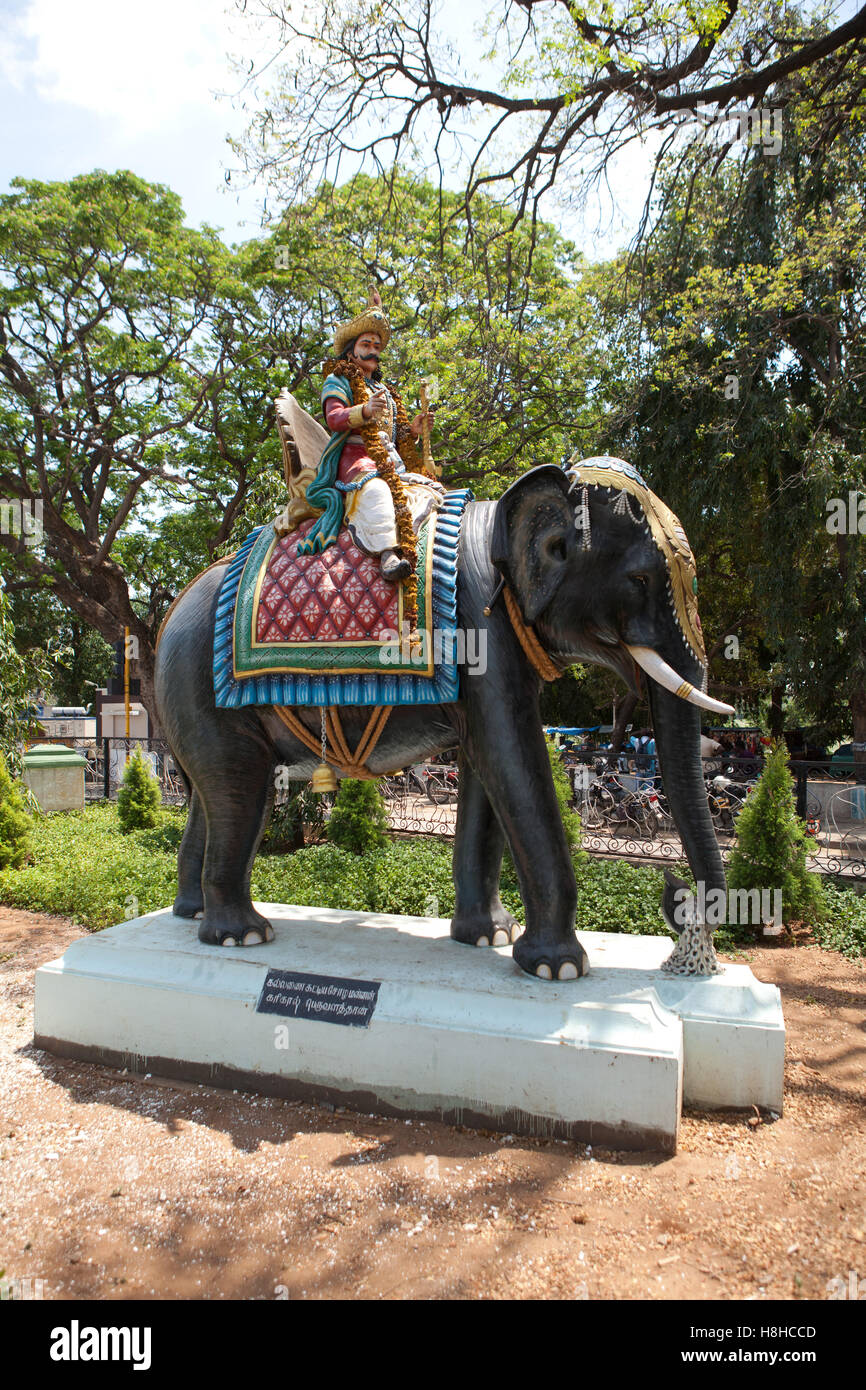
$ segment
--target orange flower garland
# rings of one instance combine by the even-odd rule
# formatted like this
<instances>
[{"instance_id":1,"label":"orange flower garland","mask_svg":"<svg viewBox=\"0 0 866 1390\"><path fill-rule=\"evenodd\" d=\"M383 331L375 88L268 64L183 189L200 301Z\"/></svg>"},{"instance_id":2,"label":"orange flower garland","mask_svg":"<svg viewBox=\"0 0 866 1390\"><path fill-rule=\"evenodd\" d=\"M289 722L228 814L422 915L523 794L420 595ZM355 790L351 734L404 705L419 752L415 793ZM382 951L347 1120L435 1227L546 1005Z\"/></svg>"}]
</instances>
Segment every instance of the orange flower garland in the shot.
<instances>
[{"instance_id":1,"label":"orange flower garland","mask_svg":"<svg viewBox=\"0 0 866 1390\"><path fill-rule=\"evenodd\" d=\"M417 579L415 573L417 558L417 542L405 488L379 436L379 423L375 420L365 420L359 430L370 458L375 462L379 476L386 482L393 500L398 543L412 570L409 576L402 581L404 616L409 625L410 640L417 639ZM405 408L398 394L389 384L388 388L395 402L397 426L398 451L403 461L412 471L423 472L423 466L415 448ZM369 400L371 393L365 375L356 364L346 359L328 361L325 365L325 375L339 375L348 379L352 389L354 405L361 405Z\"/></svg>"}]
</instances>

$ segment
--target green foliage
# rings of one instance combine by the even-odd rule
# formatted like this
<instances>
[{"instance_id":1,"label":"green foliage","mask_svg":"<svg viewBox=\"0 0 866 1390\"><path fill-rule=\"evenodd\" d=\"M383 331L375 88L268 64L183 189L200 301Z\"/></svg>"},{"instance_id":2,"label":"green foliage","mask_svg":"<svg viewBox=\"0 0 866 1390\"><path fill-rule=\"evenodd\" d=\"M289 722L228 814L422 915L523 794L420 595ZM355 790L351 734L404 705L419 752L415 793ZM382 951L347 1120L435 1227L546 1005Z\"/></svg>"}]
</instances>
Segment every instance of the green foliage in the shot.
<instances>
[{"instance_id":1,"label":"green foliage","mask_svg":"<svg viewBox=\"0 0 866 1390\"><path fill-rule=\"evenodd\" d=\"M262 840L261 850L266 853L281 853L292 852L304 847L305 839L304 827L308 826L313 841L318 840L325 831L325 807L323 798L312 791L309 782L295 780L288 783L284 799L274 805L271 817Z\"/></svg>"},{"instance_id":2,"label":"green foliage","mask_svg":"<svg viewBox=\"0 0 866 1390\"><path fill-rule=\"evenodd\" d=\"M551 739L546 739L547 749L555 791L559 807L563 828L569 848L572 852L581 850L581 823L579 814L570 807L572 792L567 773L558 750Z\"/></svg>"},{"instance_id":3,"label":"green foliage","mask_svg":"<svg viewBox=\"0 0 866 1390\"><path fill-rule=\"evenodd\" d=\"M163 811L167 828L122 832L114 807L105 804L59 815L47 816L35 822L32 835L34 862L16 870L0 870L0 901L20 908L64 915L89 930L99 930L129 918L134 912L144 913L171 905L176 892L176 854L186 813L173 807Z\"/></svg>"},{"instance_id":4,"label":"green foliage","mask_svg":"<svg viewBox=\"0 0 866 1390\"><path fill-rule=\"evenodd\" d=\"M851 959L866 956L866 898L849 889L831 883L824 885L826 911L824 918L815 925L814 934L821 947L838 951Z\"/></svg>"},{"instance_id":5,"label":"green foliage","mask_svg":"<svg viewBox=\"0 0 866 1390\"><path fill-rule=\"evenodd\" d=\"M45 687L50 679L50 668L44 653L31 653L25 658L18 652L8 597L0 587L0 762L4 754L15 771L20 771L22 743L34 736L38 728L33 701L40 687Z\"/></svg>"},{"instance_id":6,"label":"green foliage","mask_svg":"<svg viewBox=\"0 0 866 1390\"><path fill-rule=\"evenodd\" d=\"M0 869L17 868L24 862L30 847L30 837L33 821L27 809L22 790L10 775L4 757L0 751Z\"/></svg>"},{"instance_id":7,"label":"green foliage","mask_svg":"<svg viewBox=\"0 0 866 1390\"><path fill-rule=\"evenodd\" d=\"M153 775L141 755L140 749L136 748L135 752L126 765L122 784L118 792L117 803L118 818L124 832L154 827L158 824L161 808L161 792L159 782Z\"/></svg>"},{"instance_id":8,"label":"green foliage","mask_svg":"<svg viewBox=\"0 0 866 1390\"><path fill-rule=\"evenodd\" d=\"M642 258L639 307L616 288L626 280L611 267L610 332L621 355L621 384L604 447L630 459L679 515L697 558L702 618L714 680L736 696L740 711L761 718L775 690L779 723L818 722L845 739L866 738L866 534L848 529L834 534L831 501L866 488L864 376L866 335L859 306L866 291L866 126L861 85L841 72L838 98L849 114L820 139L827 117L826 95L798 78L782 85L778 105L784 107L784 140L774 158L740 141L724 159L711 159L708 148L666 165L659 202L664 211ZM782 702L797 695L803 714L781 716ZM727 645L725 634L737 635L739 651Z\"/></svg>"},{"instance_id":9,"label":"green foliage","mask_svg":"<svg viewBox=\"0 0 866 1390\"><path fill-rule=\"evenodd\" d=\"M187 812L166 806L158 828L122 832L112 806L96 805L79 812L41 818L32 828L33 862L16 869L0 869L0 901L20 908L65 915L89 930L98 930L130 917L169 906L176 892L176 857ZM450 843L416 838L391 842L364 857L331 844L313 845L290 855L259 856L252 871L252 894L256 901L289 902L316 907L450 918L455 906ZM659 913L663 881L659 869L579 855L574 863L578 889L577 930L672 936ZM866 953L866 901L847 890L829 889L827 918L815 928L821 945L855 956ZM502 902L520 923L525 921L516 874L506 857L501 884ZM724 949L749 936L719 930L716 945Z\"/></svg>"},{"instance_id":10,"label":"green foliage","mask_svg":"<svg viewBox=\"0 0 866 1390\"><path fill-rule=\"evenodd\" d=\"M376 781L368 780L342 779L335 803L326 827L326 837L330 843L359 856L382 848L387 842L388 822L383 800Z\"/></svg>"},{"instance_id":11,"label":"green foliage","mask_svg":"<svg viewBox=\"0 0 866 1390\"><path fill-rule=\"evenodd\" d=\"M824 907L821 880L807 870L806 861L812 843L797 817L785 745L777 742L767 756L759 783L746 801L736 820L736 843L732 852L728 872L728 884L731 889L782 889L784 921L806 921L811 925L823 916Z\"/></svg>"}]
</instances>

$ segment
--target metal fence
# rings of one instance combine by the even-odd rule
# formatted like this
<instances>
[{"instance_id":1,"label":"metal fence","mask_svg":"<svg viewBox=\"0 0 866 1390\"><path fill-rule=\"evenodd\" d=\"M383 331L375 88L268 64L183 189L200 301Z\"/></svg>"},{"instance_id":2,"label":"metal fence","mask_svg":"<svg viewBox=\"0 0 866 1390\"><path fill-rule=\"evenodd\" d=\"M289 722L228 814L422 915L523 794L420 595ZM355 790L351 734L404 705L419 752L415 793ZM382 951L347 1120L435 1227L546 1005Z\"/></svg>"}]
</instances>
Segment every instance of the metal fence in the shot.
<instances>
[{"instance_id":1,"label":"metal fence","mask_svg":"<svg viewBox=\"0 0 866 1390\"><path fill-rule=\"evenodd\" d=\"M604 751L567 754L564 760L573 788L573 805L582 817L584 848L595 855L661 864L681 862L685 857L680 837L668 807L656 758L623 753L611 769ZM866 786L855 782L850 765L826 761L816 762L792 761L791 770L798 813L806 822L815 844L807 862L814 871L866 882ZM453 837L456 828L457 768L434 764L419 764L380 782L391 828L396 834ZM128 758L138 747L160 783L164 803L179 805L186 801L185 785L165 740L106 738L95 744L79 743L76 749L86 758L85 791L87 800L114 799ZM760 759L718 755L702 760L710 811L724 860L728 860L734 840L736 818L761 769Z\"/></svg>"},{"instance_id":2,"label":"metal fence","mask_svg":"<svg viewBox=\"0 0 866 1390\"><path fill-rule=\"evenodd\" d=\"M565 760L574 790L574 804L582 818L584 847L593 854L663 863L685 859L682 844L666 800L656 758L648 756L623 755L611 770L604 753L567 755ZM851 767L827 760L820 762L791 761L790 768L797 811L808 827L814 847L807 859L810 869L852 880L866 879L866 787L855 782ZM736 820L762 769L759 758L718 755L702 760L710 812L724 861L728 861L734 841Z\"/></svg>"},{"instance_id":3,"label":"metal fence","mask_svg":"<svg viewBox=\"0 0 866 1390\"><path fill-rule=\"evenodd\" d=\"M107 737L97 741L79 741L73 746L86 759L85 778L85 799L89 801L114 799L121 784L128 759L138 749L154 776L159 780L163 799L166 804L180 805L186 802L186 790L182 778L166 741L161 739Z\"/></svg>"}]
</instances>

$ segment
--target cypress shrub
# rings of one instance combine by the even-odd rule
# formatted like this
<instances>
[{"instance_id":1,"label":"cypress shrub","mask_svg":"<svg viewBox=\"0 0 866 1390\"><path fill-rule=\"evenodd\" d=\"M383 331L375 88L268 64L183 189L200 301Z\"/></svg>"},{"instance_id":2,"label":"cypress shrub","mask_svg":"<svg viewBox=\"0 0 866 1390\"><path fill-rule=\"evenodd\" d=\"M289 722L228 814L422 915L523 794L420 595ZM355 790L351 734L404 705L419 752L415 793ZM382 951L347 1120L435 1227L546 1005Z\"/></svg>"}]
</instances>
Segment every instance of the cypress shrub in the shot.
<instances>
[{"instance_id":1,"label":"cypress shrub","mask_svg":"<svg viewBox=\"0 0 866 1390\"><path fill-rule=\"evenodd\" d=\"M748 797L735 822L736 843L732 852L727 876L729 887L735 889L782 889L783 920L814 922L822 919L825 910L823 889L819 877L809 872L805 862L812 843L797 816L786 748L783 743L775 743L767 757L762 774L757 786Z\"/></svg>"},{"instance_id":2,"label":"cypress shrub","mask_svg":"<svg viewBox=\"0 0 866 1390\"><path fill-rule=\"evenodd\" d=\"M330 843L359 855L384 848L387 842L387 818L383 800L376 781L368 780L342 779L340 784L335 803L326 827L326 837Z\"/></svg>"},{"instance_id":3,"label":"cypress shrub","mask_svg":"<svg viewBox=\"0 0 866 1390\"><path fill-rule=\"evenodd\" d=\"M142 757L140 749L136 748L134 755L127 763L121 787L118 793L117 806L121 827L125 834L137 829L153 828L158 824L161 808L161 792L159 784Z\"/></svg>"}]
</instances>

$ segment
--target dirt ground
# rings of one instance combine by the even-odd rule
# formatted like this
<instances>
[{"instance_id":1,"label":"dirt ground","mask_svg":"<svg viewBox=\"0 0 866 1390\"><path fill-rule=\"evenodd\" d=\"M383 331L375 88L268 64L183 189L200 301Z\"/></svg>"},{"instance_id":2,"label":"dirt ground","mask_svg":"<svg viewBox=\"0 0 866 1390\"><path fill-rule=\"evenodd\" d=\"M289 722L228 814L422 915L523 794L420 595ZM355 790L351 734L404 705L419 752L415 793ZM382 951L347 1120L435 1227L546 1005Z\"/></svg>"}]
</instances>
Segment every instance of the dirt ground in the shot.
<instances>
[{"instance_id":1,"label":"dirt ground","mask_svg":"<svg viewBox=\"0 0 866 1390\"><path fill-rule=\"evenodd\" d=\"M560 1142L540 1142L444 1125L389 1120L145 1077L57 1059L32 1046L33 975L38 964L55 957L81 932L63 919L0 908L0 1266L5 1278L43 1279L46 1299L202 1298L525 1299L826 1299L831 1280L866 1279L866 1034L866 965L814 947L761 947L735 957L781 988L788 1035L784 1117L686 1112L677 1157L616 1152Z\"/></svg>"}]
</instances>

